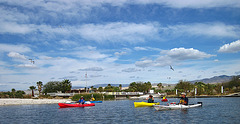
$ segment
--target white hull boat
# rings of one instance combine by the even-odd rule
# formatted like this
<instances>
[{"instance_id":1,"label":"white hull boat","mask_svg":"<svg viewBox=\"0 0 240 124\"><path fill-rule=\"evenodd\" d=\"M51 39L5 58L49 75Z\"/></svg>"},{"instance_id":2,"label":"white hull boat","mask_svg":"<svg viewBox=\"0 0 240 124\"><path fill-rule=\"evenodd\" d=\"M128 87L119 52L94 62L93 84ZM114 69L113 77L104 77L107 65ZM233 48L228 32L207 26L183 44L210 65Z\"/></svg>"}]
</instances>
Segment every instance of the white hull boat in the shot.
<instances>
[{"instance_id":1,"label":"white hull boat","mask_svg":"<svg viewBox=\"0 0 240 124\"><path fill-rule=\"evenodd\" d=\"M170 110L181 109L185 109L197 107L201 107L202 106L202 102L198 102L197 104L191 104L187 105L177 104L163 105L153 105L156 110Z\"/></svg>"}]
</instances>

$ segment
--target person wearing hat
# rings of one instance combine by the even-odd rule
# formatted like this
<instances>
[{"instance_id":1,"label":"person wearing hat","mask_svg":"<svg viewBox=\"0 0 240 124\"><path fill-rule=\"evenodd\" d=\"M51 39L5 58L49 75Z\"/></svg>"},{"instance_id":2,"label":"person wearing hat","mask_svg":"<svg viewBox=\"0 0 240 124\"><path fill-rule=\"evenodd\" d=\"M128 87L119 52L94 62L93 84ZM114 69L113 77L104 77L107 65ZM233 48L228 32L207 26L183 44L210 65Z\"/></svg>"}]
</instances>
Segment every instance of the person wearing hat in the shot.
<instances>
[{"instance_id":1,"label":"person wearing hat","mask_svg":"<svg viewBox=\"0 0 240 124\"><path fill-rule=\"evenodd\" d=\"M82 95L80 99L79 100L78 102L77 100L77 103L82 104L84 104L85 100L84 102L84 97Z\"/></svg>"},{"instance_id":2,"label":"person wearing hat","mask_svg":"<svg viewBox=\"0 0 240 124\"><path fill-rule=\"evenodd\" d=\"M186 97L186 93L183 92L181 93L182 97L181 96L180 100L179 104L186 105L188 105L188 98Z\"/></svg>"},{"instance_id":3,"label":"person wearing hat","mask_svg":"<svg viewBox=\"0 0 240 124\"><path fill-rule=\"evenodd\" d=\"M152 95L149 95L149 97L145 99L149 100L148 101L148 103L154 103L154 99Z\"/></svg>"}]
</instances>

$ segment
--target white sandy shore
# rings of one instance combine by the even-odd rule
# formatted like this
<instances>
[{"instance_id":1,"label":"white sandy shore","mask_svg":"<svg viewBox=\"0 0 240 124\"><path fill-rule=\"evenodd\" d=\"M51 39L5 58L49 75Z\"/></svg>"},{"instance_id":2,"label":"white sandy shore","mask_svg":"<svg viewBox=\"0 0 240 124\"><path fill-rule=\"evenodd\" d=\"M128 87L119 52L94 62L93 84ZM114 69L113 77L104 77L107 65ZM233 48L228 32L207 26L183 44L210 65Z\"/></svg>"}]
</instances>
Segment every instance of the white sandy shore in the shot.
<instances>
[{"instance_id":1,"label":"white sandy shore","mask_svg":"<svg viewBox=\"0 0 240 124\"><path fill-rule=\"evenodd\" d=\"M60 103L64 103L68 101L73 101L70 99L0 99L0 106L9 105L20 105L35 104L53 104Z\"/></svg>"}]
</instances>

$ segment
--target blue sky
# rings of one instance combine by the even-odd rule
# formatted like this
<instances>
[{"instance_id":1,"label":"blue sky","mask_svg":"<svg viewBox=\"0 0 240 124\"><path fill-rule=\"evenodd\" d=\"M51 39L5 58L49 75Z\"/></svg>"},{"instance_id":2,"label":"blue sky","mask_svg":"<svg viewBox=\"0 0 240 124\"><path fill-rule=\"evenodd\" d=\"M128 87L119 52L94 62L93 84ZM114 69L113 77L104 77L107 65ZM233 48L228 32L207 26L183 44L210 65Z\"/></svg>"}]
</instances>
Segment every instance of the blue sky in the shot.
<instances>
[{"instance_id":1,"label":"blue sky","mask_svg":"<svg viewBox=\"0 0 240 124\"><path fill-rule=\"evenodd\" d=\"M176 83L180 80L188 80L188 81L212 77L222 75L240 75L240 1L236 0L181 0L158 0L160 1L150 0L146 1L142 0L97 0L59 0L55 1L47 0L26 0L22 1L14 0L1 0L0 3L0 75L0 90L10 90L14 88L18 90L23 90L27 89L32 85L36 85L36 82L41 81L45 84L49 81L60 81L64 79L68 79L72 81L73 86L85 86L85 74L87 71L87 80L88 86L104 83L117 83L126 84L136 81L149 81L153 83ZM174 71L169 68L170 64L174 69Z\"/></svg>"}]
</instances>

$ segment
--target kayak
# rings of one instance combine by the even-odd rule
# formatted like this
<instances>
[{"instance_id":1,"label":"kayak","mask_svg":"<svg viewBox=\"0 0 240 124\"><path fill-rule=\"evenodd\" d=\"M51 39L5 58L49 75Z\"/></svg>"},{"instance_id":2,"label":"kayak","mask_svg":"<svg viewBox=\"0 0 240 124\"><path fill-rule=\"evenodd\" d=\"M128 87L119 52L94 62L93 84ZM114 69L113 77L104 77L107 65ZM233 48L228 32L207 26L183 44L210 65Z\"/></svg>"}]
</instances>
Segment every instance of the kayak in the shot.
<instances>
[{"instance_id":1,"label":"kayak","mask_svg":"<svg viewBox=\"0 0 240 124\"><path fill-rule=\"evenodd\" d=\"M78 104L64 103L58 103L58 104L61 108L70 107L82 107L95 106L95 104L94 103L86 104Z\"/></svg>"},{"instance_id":2,"label":"kayak","mask_svg":"<svg viewBox=\"0 0 240 124\"><path fill-rule=\"evenodd\" d=\"M89 101L92 103L102 103L102 101Z\"/></svg>"},{"instance_id":3,"label":"kayak","mask_svg":"<svg viewBox=\"0 0 240 124\"><path fill-rule=\"evenodd\" d=\"M160 100L163 102L167 102L169 100L165 99Z\"/></svg>"},{"instance_id":4,"label":"kayak","mask_svg":"<svg viewBox=\"0 0 240 124\"><path fill-rule=\"evenodd\" d=\"M198 102L197 104L191 104L187 105L177 104L163 105L153 105L153 107L157 110L170 110L181 109L185 109L197 107L201 107L202 106L202 102Z\"/></svg>"},{"instance_id":5,"label":"kayak","mask_svg":"<svg viewBox=\"0 0 240 124\"><path fill-rule=\"evenodd\" d=\"M134 102L134 106L137 107L152 107L154 105L160 105L159 101L158 103L154 103L140 102Z\"/></svg>"}]
</instances>

